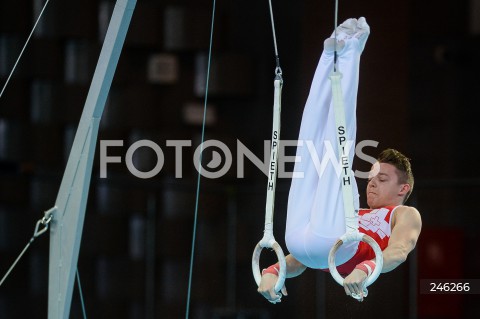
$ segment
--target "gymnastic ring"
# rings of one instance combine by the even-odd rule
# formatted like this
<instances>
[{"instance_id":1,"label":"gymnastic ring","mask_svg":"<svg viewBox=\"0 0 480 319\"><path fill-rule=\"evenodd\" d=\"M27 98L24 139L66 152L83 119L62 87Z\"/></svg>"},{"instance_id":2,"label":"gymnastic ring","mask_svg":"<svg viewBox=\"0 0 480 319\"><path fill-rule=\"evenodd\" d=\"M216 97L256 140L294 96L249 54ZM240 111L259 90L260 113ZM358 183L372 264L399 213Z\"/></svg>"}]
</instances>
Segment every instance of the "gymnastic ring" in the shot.
<instances>
[{"instance_id":1,"label":"gymnastic ring","mask_svg":"<svg viewBox=\"0 0 480 319\"><path fill-rule=\"evenodd\" d=\"M367 279L365 283L365 292L367 287L373 283L379 276L383 267L383 256L382 251L378 244L374 239L367 235L359 232L354 233L347 233L340 237L331 249L329 253L328 260L328 264L330 272L332 276L339 285L343 286L344 281L343 277L339 274L335 265L335 255L337 251L342 244L354 241L362 241L370 245L375 253L375 259L376 265L374 270L370 276Z\"/></svg>"},{"instance_id":2,"label":"gymnastic ring","mask_svg":"<svg viewBox=\"0 0 480 319\"><path fill-rule=\"evenodd\" d=\"M259 262L261 253L264 248L270 248L274 250L277 256L279 263L279 272L278 279L275 285L275 292L279 292L284 285L285 280L286 276L286 262L284 254L282 249L279 244L275 241L266 245L264 245L261 240L256 246L253 253L252 262L252 269L253 273L257 286L259 286L261 281L261 277L262 277L260 269L260 264Z\"/></svg>"}]
</instances>

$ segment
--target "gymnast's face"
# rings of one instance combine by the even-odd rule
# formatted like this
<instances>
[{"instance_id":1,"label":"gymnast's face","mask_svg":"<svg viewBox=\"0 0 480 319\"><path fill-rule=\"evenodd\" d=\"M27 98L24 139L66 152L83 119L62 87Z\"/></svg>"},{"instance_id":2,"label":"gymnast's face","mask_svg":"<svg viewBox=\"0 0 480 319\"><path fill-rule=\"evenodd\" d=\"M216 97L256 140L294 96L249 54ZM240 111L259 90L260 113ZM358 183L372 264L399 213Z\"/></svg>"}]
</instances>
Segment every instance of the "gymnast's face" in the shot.
<instances>
[{"instance_id":1,"label":"gymnast's face","mask_svg":"<svg viewBox=\"0 0 480 319\"><path fill-rule=\"evenodd\" d=\"M398 173L396 167L390 164L376 162L372 167L369 177L369 181L367 187L367 203L369 207L373 209L393 205L398 205L402 204L405 195L409 188L409 184L400 184Z\"/></svg>"}]
</instances>

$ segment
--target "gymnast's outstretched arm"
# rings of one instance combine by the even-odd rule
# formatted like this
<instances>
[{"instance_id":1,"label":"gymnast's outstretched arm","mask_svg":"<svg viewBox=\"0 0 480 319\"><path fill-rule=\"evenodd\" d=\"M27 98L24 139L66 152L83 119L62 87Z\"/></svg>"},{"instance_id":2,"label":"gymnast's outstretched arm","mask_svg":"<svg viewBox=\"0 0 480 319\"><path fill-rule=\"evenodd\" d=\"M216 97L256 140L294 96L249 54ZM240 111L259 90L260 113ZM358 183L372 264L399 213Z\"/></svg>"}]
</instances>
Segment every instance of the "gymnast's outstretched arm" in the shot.
<instances>
[{"instance_id":1,"label":"gymnast's outstretched arm","mask_svg":"<svg viewBox=\"0 0 480 319\"><path fill-rule=\"evenodd\" d=\"M422 223L420 214L417 209L407 206L399 206L395 212L395 222L393 226L388 245L383 252L383 264L382 273L390 272L396 268L406 260L409 253L414 249L420 234ZM358 295L362 293L363 286L364 282L367 278L367 274L363 271L355 268L344 280L344 288L347 295L354 293Z\"/></svg>"}]
</instances>

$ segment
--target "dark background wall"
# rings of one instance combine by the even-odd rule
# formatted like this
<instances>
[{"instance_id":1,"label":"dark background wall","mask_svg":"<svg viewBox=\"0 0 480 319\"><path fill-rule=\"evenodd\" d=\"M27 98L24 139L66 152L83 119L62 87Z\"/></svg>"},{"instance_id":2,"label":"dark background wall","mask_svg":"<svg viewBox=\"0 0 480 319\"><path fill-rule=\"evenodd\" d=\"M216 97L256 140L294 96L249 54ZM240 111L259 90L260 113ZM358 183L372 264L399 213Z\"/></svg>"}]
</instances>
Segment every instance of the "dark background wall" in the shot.
<instances>
[{"instance_id":1,"label":"dark background wall","mask_svg":"<svg viewBox=\"0 0 480 319\"><path fill-rule=\"evenodd\" d=\"M417 248L406 264L380 278L363 304L347 298L328 275L311 270L287 283L289 294L278 306L267 303L257 294L250 268L251 254L263 231L266 177L252 164L246 164L245 178L236 178L236 161L224 178L202 179L191 310L191 318L365 318L379 312L393 318L472 318L479 310L478 295L437 296L418 293L419 280L428 278L465 279L479 277L480 257L474 244L478 241L476 196L480 188L477 139L479 49L478 0L448 1L361 2L340 1L340 22L349 17L366 16L372 31L362 58L358 104L358 139L379 141L378 147L364 150L373 157L385 147L395 147L411 157L417 184L411 202L422 214L424 228ZM203 107L203 87L212 5L211 1L138 1L102 120L98 140L124 140L124 146L109 150L109 155L123 157L122 163L108 165L108 178L101 179L97 150L79 261L79 267L88 315L93 318L175 318L184 317L192 233L196 178L192 157L200 138L200 123L190 118ZM90 0L79 2L52 0L0 102L0 275L6 271L30 237L35 223L54 202L114 2ZM206 139L217 139L229 146L235 158L238 139L263 160L264 144L271 132L274 62L268 1L217 1L208 114L215 118L206 126ZM325 37L332 33L334 1L273 1L280 57L285 80L282 104L282 139L296 139L303 107ZM11 276L0 289L0 318L46 317L48 282L48 235L37 239ZM29 33L43 1L0 1L0 76L2 87ZM146 181L133 176L126 168L124 157L129 146L142 138L156 142L165 153L165 165L158 175ZM283 235L289 179L280 179L276 196L275 235L284 248ZM175 178L175 153L166 140L193 140L192 147L183 148L183 178ZM153 167L157 158L151 150L142 147L134 155L136 168L146 171ZM71 318L81 318L78 290L74 291ZM355 162L356 168L367 170L366 162ZM265 265L273 261L273 255L265 254ZM286 153L291 156L295 149L288 147Z\"/></svg>"}]
</instances>

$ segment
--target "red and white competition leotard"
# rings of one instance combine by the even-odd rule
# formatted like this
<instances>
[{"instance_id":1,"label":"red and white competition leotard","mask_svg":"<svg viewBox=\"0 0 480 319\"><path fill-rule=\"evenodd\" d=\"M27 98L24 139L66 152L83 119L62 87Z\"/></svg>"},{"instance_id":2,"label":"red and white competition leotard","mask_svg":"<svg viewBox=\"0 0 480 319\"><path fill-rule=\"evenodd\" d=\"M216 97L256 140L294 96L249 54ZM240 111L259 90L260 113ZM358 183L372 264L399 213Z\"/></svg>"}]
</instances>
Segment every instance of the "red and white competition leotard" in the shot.
<instances>
[{"instance_id":1,"label":"red and white competition leotard","mask_svg":"<svg viewBox=\"0 0 480 319\"><path fill-rule=\"evenodd\" d=\"M393 217L393 213L398 206L389 206L377 209L361 209L359 212L359 232L363 233L373 238L379 245L382 251L387 247L391 233L391 224ZM372 248L366 242L360 242L354 256L344 264L337 266L338 272L342 275L347 275L351 273L357 264L366 260L370 260L375 258L375 254ZM325 271L329 269L321 269Z\"/></svg>"}]
</instances>

